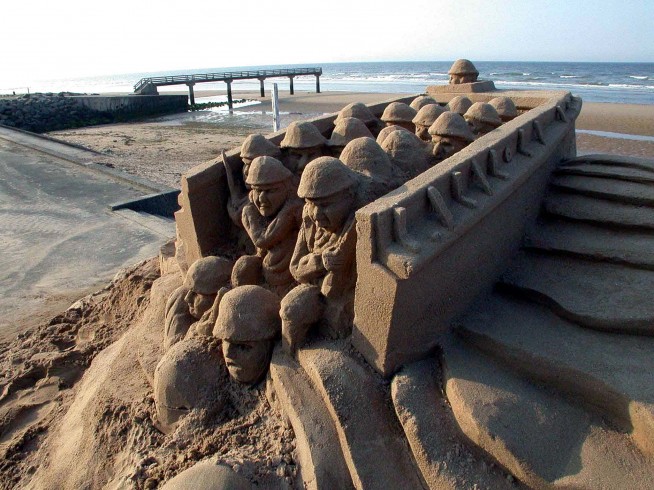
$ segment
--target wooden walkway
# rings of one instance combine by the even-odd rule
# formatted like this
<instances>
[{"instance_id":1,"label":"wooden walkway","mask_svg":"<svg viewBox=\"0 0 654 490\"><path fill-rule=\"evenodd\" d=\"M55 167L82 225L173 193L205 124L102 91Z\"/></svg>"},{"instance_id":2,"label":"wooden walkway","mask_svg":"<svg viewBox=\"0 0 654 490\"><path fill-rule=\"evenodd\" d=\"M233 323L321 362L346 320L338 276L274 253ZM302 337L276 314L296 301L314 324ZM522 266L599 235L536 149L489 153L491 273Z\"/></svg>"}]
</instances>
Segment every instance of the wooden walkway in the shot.
<instances>
[{"instance_id":1,"label":"wooden walkway","mask_svg":"<svg viewBox=\"0 0 654 490\"><path fill-rule=\"evenodd\" d=\"M282 69L269 70L247 71L184 75L144 78L134 86L134 93L144 95L156 95L158 86L179 85L186 84L189 88L189 96L191 105L195 103L193 87L196 83L223 82L227 83L227 93L229 109L233 108L231 84L234 80L256 79L260 80L260 89L261 97L265 97L264 86L264 79L271 78L287 77L290 81L290 94L294 95L294 88L293 81L294 77L304 75L312 75L316 77L316 92L320 94L320 82L319 78L322 74L322 67Z\"/></svg>"}]
</instances>

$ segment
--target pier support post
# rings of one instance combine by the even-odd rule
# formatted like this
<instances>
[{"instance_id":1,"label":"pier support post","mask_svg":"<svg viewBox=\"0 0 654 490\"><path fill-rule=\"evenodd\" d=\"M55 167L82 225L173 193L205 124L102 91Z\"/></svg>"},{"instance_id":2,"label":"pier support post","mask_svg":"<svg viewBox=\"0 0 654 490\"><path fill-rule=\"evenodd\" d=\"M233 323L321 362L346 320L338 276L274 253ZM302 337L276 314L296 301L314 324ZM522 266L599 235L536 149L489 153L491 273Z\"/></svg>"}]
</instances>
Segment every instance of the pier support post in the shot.
<instances>
[{"instance_id":1,"label":"pier support post","mask_svg":"<svg viewBox=\"0 0 654 490\"><path fill-rule=\"evenodd\" d=\"M230 111L233 110L233 101L231 87L232 79L227 79L229 80L225 80L225 81L227 85L227 90L228 106Z\"/></svg>"},{"instance_id":2,"label":"pier support post","mask_svg":"<svg viewBox=\"0 0 654 490\"><path fill-rule=\"evenodd\" d=\"M193 105L195 104L194 91L193 86L194 88L195 83L193 82L189 82L191 83L187 83L187 85L189 89L189 94L190 104Z\"/></svg>"},{"instance_id":3,"label":"pier support post","mask_svg":"<svg viewBox=\"0 0 654 490\"><path fill-rule=\"evenodd\" d=\"M320 82L319 75L316 75L316 93L320 93Z\"/></svg>"},{"instance_id":4,"label":"pier support post","mask_svg":"<svg viewBox=\"0 0 654 490\"><path fill-rule=\"evenodd\" d=\"M289 77L290 83L290 95L294 95L294 77L292 76Z\"/></svg>"},{"instance_id":5,"label":"pier support post","mask_svg":"<svg viewBox=\"0 0 654 490\"><path fill-rule=\"evenodd\" d=\"M265 97L264 84L264 82L265 78L259 78L260 84L260 94L262 98Z\"/></svg>"}]
</instances>

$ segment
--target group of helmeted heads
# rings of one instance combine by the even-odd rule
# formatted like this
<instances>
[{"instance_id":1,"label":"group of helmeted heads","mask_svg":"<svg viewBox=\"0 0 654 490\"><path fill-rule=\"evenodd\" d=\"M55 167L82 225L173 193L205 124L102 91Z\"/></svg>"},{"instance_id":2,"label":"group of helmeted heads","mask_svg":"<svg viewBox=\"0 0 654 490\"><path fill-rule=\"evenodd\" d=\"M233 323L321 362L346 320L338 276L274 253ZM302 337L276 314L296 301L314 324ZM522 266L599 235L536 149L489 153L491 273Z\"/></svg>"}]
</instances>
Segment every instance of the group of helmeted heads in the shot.
<instances>
[{"instance_id":1,"label":"group of helmeted heads","mask_svg":"<svg viewBox=\"0 0 654 490\"><path fill-rule=\"evenodd\" d=\"M291 122L278 145L258 133L245 138L237 157L222 157L228 189L227 210L238 236L237 260L212 255L198 260L187 270L184 284L170 295L165 311L164 354L156 369L154 383L158 418L163 428L172 429L179 418L193 408L220 409L224 403L222 386L231 379L250 386L258 383L267 372L275 342L279 339L284 350L292 356L312 334L340 339L351 334L356 276L356 231L354 212L438 163L518 114L510 98L499 97L487 103L473 103L463 95L455 97L444 107L431 97L422 95L408 103L390 102L379 119L364 103L351 103L339 111L328 139L310 122ZM466 83L478 74L460 60L451 68L452 83Z\"/></svg>"}]
</instances>

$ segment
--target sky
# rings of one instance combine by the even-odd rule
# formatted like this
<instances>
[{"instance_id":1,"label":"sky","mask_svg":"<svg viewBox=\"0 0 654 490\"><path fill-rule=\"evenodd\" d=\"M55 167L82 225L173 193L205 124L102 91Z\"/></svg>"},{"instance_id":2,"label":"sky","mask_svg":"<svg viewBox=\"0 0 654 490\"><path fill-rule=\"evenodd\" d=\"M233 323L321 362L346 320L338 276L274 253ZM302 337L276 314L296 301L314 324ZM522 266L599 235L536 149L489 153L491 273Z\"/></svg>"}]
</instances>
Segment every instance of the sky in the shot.
<instances>
[{"instance_id":1,"label":"sky","mask_svg":"<svg viewBox=\"0 0 654 490\"><path fill-rule=\"evenodd\" d=\"M540 0L408 0L330 0L321 3L304 0L279 0L270 2L211 0L174 1L118 0L93 2L77 0L11 0L2 6L3 27L0 31L0 86L30 80L44 80L86 76L217 67L371 61L442 61L466 58L476 61L577 61L654 62L654 0Z\"/></svg>"}]
</instances>

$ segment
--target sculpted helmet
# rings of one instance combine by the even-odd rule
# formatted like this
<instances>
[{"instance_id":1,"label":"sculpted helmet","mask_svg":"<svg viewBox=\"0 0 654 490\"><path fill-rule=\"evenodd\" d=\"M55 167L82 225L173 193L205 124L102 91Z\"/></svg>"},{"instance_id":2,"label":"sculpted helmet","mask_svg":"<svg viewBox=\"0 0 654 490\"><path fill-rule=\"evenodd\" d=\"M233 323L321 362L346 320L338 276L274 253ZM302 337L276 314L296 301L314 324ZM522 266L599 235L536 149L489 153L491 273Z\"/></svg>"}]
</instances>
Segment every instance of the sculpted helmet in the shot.
<instances>
[{"instance_id":1,"label":"sculpted helmet","mask_svg":"<svg viewBox=\"0 0 654 490\"><path fill-rule=\"evenodd\" d=\"M433 135L455 138L470 142L474 141L475 137L464 118L459 114L448 111L439 116L434 123L430 126L428 131L430 135L435 136Z\"/></svg>"},{"instance_id":2,"label":"sculpted helmet","mask_svg":"<svg viewBox=\"0 0 654 490\"><path fill-rule=\"evenodd\" d=\"M372 137L373 135L362 120L351 117L345 117L336 121L336 124L330 139L327 144L331 146L344 146L354 139L361 137Z\"/></svg>"},{"instance_id":3,"label":"sculpted helmet","mask_svg":"<svg viewBox=\"0 0 654 490\"><path fill-rule=\"evenodd\" d=\"M302 198L312 198L316 199L324 197L330 196L344 190L355 186L358 182L356 174L351 170L341 161L332 157L319 157L308 164L305 168L300 181L298 189L298 196Z\"/></svg>"},{"instance_id":4,"label":"sculpted helmet","mask_svg":"<svg viewBox=\"0 0 654 490\"><path fill-rule=\"evenodd\" d=\"M479 72L478 71L472 62L466 59L457 59L453 64L448 72L449 75L471 75L478 76Z\"/></svg>"},{"instance_id":5,"label":"sculpted helmet","mask_svg":"<svg viewBox=\"0 0 654 490\"><path fill-rule=\"evenodd\" d=\"M327 140L311 122L292 122L286 129L285 137L279 145L283 148L289 148L302 149L315 147L325 145Z\"/></svg>"},{"instance_id":6,"label":"sculpted helmet","mask_svg":"<svg viewBox=\"0 0 654 490\"><path fill-rule=\"evenodd\" d=\"M251 134L243 142L241 147L240 156L243 158L253 159L260 156L269 156L276 157L282 154L279 147L269 141L261 134Z\"/></svg>"},{"instance_id":7,"label":"sculpted helmet","mask_svg":"<svg viewBox=\"0 0 654 490\"><path fill-rule=\"evenodd\" d=\"M408 132L410 131L404 127L396 125L390 125L392 126L387 126L382 129L378 135L376 139L376 142L380 145L382 145L387 136L391 134L393 132L397 130L400 130Z\"/></svg>"},{"instance_id":8,"label":"sculpted helmet","mask_svg":"<svg viewBox=\"0 0 654 490\"><path fill-rule=\"evenodd\" d=\"M208 295L215 294L230 281L232 262L225 258L213 256L209 256L196 260L189 268L185 277L184 285L196 293Z\"/></svg>"},{"instance_id":9,"label":"sculpted helmet","mask_svg":"<svg viewBox=\"0 0 654 490\"><path fill-rule=\"evenodd\" d=\"M461 115L465 114L472 105L472 101L468 98L464 96L454 96L449 102L446 106L446 110L451 111L457 113Z\"/></svg>"},{"instance_id":10,"label":"sculpted helmet","mask_svg":"<svg viewBox=\"0 0 654 490\"><path fill-rule=\"evenodd\" d=\"M380 147L391 157L393 163L409 176L415 175L427 169L428 165L426 158L425 147L422 141L414 134L408 131L401 131L397 130L388 135Z\"/></svg>"},{"instance_id":11,"label":"sculpted helmet","mask_svg":"<svg viewBox=\"0 0 654 490\"><path fill-rule=\"evenodd\" d=\"M393 102L388 104L383 113L380 119L384 122L404 122L411 123L416 114L416 110L412 108L408 105L400 102Z\"/></svg>"},{"instance_id":12,"label":"sculpted helmet","mask_svg":"<svg viewBox=\"0 0 654 490\"><path fill-rule=\"evenodd\" d=\"M335 122L339 120L344 118L351 117L358 119L366 123L371 123L378 120L366 105L360 102L355 102L347 105L339 112L336 118Z\"/></svg>"},{"instance_id":13,"label":"sculpted helmet","mask_svg":"<svg viewBox=\"0 0 654 490\"><path fill-rule=\"evenodd\" d=\"M437 104L436 100L429 96L423 95L417 97L410 103L410 107L417 111L419 111L423 107L430 104Z\"/></svg>"},{"instance_id":14,"label":"sculpted helmet","mask_svg":"<svg viewBox=\"0 0 654 490\"><path fill-rule=\"evenodd\" d=\"M495 108L487 103L475 102L464 115L464 119L467 121L474 120L491 125L498 128L502 123L502 122Z\"/></svg>"},{"instance_id":15,"label":"sculpted helmet","mask_svg":"<svg viewBox=\"0 0 654 490\"><path fill-rule=\"evenodd\" d=\"M271 156L256 157L252 162L246 181L247 185L262 185L273 184L284 181L292 177L293 175L282 163L282 162Z\"/></svg>"},{"instance_id":16,"label":"sculpted helmet","mask_svg":"<svg viewBox=\"0 0 654 490\"><path fill-rule=\"evenodd\" d=\"M217 319L212 334L218 338L236 342L261 341L270 340L278 336L281 331L281 320L279 315L280 303L279 298L273 293L260 286L252 285L243 285L228 291L222 298Z\"/></svg>"},{"instance_id":17,"label":"sculpted helmet","mask_svg":"<svg viewBox=\"0 0 654 490\"><path fill-rule=\"evenodd\" d=\"M340 158L344 165L353 171L364 175L384 181L390 179L393 171L392 164L388 156L373 138L359 138L350 142L344 149ZM413 134L407 131L407 134Z\"/></svg>"},{"instance_id":18,"label":"sculpted helmet","mask_svg":"<svg viewBox=\"0 0 654 490\"><path fill-rule=\"evenodd\" d=\"M518 113L515 105L513 101L509 97L501 96L502 97L497 97L489 101L488 103L495 108L498 114L503 121L507 121L517 117Z\"/></svg>"},{"instance_id":19,"label":"sculpted helmet","mask_svg":"<svg viewBox=\"0 0 654 490\"><path fill-rule=\"evenodd\" d=\"M429 104L422 107L418 112L412 121L413 123L428 127L432 125L435 120L443 113L444 113L446 109L437 104Z\"/></svg>"}]
</instances>

